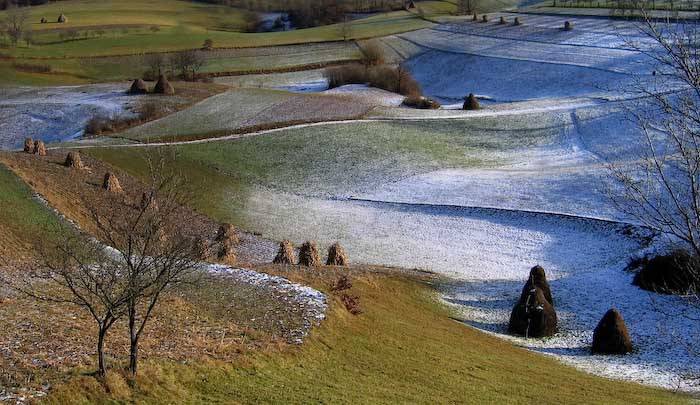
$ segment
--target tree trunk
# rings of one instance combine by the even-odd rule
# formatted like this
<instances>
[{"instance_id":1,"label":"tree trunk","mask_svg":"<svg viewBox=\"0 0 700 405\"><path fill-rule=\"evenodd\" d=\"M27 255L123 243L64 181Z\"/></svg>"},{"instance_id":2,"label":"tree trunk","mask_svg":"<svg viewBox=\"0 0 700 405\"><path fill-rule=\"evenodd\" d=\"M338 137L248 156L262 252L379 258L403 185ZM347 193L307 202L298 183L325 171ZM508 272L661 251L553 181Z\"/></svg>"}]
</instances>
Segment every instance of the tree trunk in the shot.
<instances>
[{"instance_id":1,"label":"tree trunk","mask_svg":"<svg viewBox=\"0 0 700 405\"><path fill-rule=\"evenodd\" d=\"M106 368L104 356L104 342L107 329L101 326L100 326L98 334L97 357L98 355L98 372L97 370L98 376L105 378L106 373Z\"/></svg>"},{"instance_id":2,"label":"tree trunk","mask_svg":"<svg viewBox=\"0 0 700 405\"><path fill-rule=\"evenodd\" d=\"M135 377L137 372L138 352L138 341L139 337L136 328L136 314L135 303L130 303L129 318L130 347L130 359L129 370L132 376Z\"/></svg>"}]
</instances>

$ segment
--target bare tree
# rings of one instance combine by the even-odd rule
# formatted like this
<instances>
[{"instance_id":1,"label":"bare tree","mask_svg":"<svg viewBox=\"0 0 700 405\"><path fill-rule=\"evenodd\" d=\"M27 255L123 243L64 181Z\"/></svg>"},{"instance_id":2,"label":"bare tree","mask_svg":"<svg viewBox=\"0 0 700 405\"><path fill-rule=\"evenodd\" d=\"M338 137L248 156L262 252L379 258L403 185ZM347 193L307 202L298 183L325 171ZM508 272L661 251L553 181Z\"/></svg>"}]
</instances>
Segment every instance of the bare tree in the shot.
<instances>
[{"instance_id":1,"label":"bare tree","mask_svg":"<svg viewBox=\"0 0 700 405\"><path fill-rule=\"evenodd\" d=\"M168 64L167 58L161 53L151 53L143 56L143 63L146 67L149 74L153 77L158 77L165 69Z\"/></svg>"},{"instance_id":2,"label":"bare tree","mask_svg":"<svg viewBox=\"0 0 700 405\"><path fill-rule=\"evenodd\" d=\"M477 4L477 0L458 0L457 5L457 13L461 15L465 15L470 14L476 11Z\"/></svg>"},{"instance_id":3,"label":"bare tree","mask_svg":"<svg viewBox=\"0 0 700 405\"><path fill-rule=\"evenodd\" d=\"M342 21L338 25L338 32L343 41L348 41L352 36L352 20L346 12L342 17Z\"/></svg>"},{"instance_id":4,"label":"bare tree","mask_svg":"<svg viewBox=\"0 0 700 405\"><path fill-rule=\"evenodd\" d=\"M197 70L198 72L206 61L204 55L201 51L193 50L186 50L173 54L171 57L171 63L174 69L180 71L183 78L186 79L190 76L192 80L196 79Z\"/></svg>"},{"instance_id":5,"label":"bare tree","mask_svg":"<svg viewBox=\"0 0 700 405\"><path fill-rule=\"evenodd\" d=\"M646 226L669 236L696 258L700 257L700 43L700 31L696 22L663 20L656 19L644 7L644 3L635 3L635 13L643 18L638 24L641 35L633 38L625 38L626 44L648 58L650 75L637 78L633 89L625 89L637 93L638 101L627 108L627 114L639 130L640 138L639 153L627 162L610 164L611 171L616 181L616 192L611 194L616 205L621 211ZM697 268L683 270L694 279L694 293L689 297L695 305L700 304L700 300L697 294L700 283L700 273Z\"/></svg>"},{"instance_id":6,"label":"bare tree","mask_svg":"<svg viewBox=\"0 0 700 405\"><path fill-rule=\"evenodd\" d=\"M20 40L26 37L31 39L31 36L27 34L31 29L29 23L30 16L28 7L11 6L7 11L1 25L5 33L9 38L13 46L17 46Z\"/></svg>"}]
</instances>

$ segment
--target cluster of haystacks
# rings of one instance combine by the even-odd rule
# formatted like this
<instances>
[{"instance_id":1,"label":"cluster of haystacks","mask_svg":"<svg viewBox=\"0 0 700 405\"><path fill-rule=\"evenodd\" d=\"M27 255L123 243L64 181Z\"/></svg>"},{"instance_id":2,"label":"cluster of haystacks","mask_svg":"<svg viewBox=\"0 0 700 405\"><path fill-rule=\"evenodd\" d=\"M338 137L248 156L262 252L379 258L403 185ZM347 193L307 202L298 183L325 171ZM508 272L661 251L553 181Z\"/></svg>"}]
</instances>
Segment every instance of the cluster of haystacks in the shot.
<instances>
[{"instance_id":1,"label":"cluster of haystacks","mask_svg":"<svg viewBox=\"0 0 700 405\"><path fill-rule=\"evenodd\" d=\"M164 74L160 74L159 78L152 92L156 94L171 95L175 95L175 91L173 87L170 83L167 78Z\"/></svg>"},{"instance_id":2,"label":"cluster of haystacks","mask_svg":"<svg viewBox=\"0 0 700 405\"><path fill-rule=\"evenodd\" d=\"M330 246L328 250L328 255L326 265L333 266L347 266L348 262L347 255L343 247L337 242L336 242Z\"/></svg>"},{"instance_id":3,"label":"cluster of haystacks","mask_svg":"<svg viewBox=\"0 0 700 405\"><path fill-rule=\"evenodd\" d=\"M57 21L59 23L65 23L67 22L67 18L65 14L61 13L58 18Z\"/></svg>"},{"instance_id":4,"label":"cluster of haystacks","mask_svg":"<svg viewBox=\"0 0 700 405\"><path fill-rule=\"evenodd\" d=\"M69 168L81 170L84 169L84 164L83 166L82 160L79 153L77 152L72 151L67 154L65 161L63 165Z\"/></svg>"},{"instance_id":5,"label":"cluster of haystacks","mask_svg":"<svg viewBox=\"0 0 700 405\"><path fill-rule=\"evenodd\" d=\"M536 266L531 269L529 278L522 290L520 298L512 310L508 329L509 333L536 338L555 335L557 328L557 316L553 306L553 301L550 288L543 267Z\"/></svg>"},{"instance_id":6,"label":"cluster of haystacks","mask_svg":"<svg viewBox=\"0 0 700 405\"><path fill-rule=\"evenodd\" d=\"M594 331L592 346L592 352L599 354L626 354L632 352L633 346L626 325L622 316L615 308L608 310L596 327Z\"/></svg>"},{"instance_id":7,"label":"cluster of haystacks","mask_svg":"<svg viewBox=\"0 0 700 405\"><path fill-rule=\"evenodd\" d=\"M292 265L296 262L296 258L293 245L290 240L284 240L280 242L279 249L277 254L273 260L273 264L277 264Z\"/></svg>"},{"instance_id":8,"label":"cluster of haystacks","mask_svg":"<svg viewBox=\"0 0 700 405\"><path fill-rule=\"evenodd\" d=\"M471 93L466 97L465 97L463 105L463 110L478 110L481 108L479 103L476 97L473 93Z\"/></svg>"},{"instance_id":9,"label":"cluster of haystacks","mask_svg":"<svg viewBox=\"0 0 700 405\"><path fill-rule=\"evenodd\" d=\"M278 252L273 260L273 264L280 264L291 265L295 263L302 266L313 267L321 266L322 262L316 242L312 241L307 241L300 247L299 251L298 262L295 258L295 253L293 244L289 240L285 240L280 243ZM326 265L331 266L348 266L349 262L344 248L337 241L329 247L327 256Z\"/></svg>"},{"instance_id":10,"label":"cluster of haystacks","mask_svg":"<svg viewBox=\"0 0 700 405\"><path fill-rule=\"evenodd\" d=\"M123 193L123 190L118 179L115 174L111 172L107 172L104 176L102 188L108 192L118 194Z\"/></svg>"}]
</instances>

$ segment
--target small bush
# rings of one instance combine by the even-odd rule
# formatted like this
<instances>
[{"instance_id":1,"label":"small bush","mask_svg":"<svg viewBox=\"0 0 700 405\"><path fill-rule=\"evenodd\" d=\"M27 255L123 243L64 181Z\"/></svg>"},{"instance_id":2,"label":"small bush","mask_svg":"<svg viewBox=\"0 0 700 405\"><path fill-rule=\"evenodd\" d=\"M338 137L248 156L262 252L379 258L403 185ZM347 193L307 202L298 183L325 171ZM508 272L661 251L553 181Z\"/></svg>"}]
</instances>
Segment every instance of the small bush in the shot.
<instances>
[{"instance_id":1,"label":"small bush","mask_svg":"<svg viewBox=\"0 0 700 405\"><path fill-rule=\"evenodd\" d=\"M214 43L212 39L206 39L203 44L202 49L203 50L207 51L211 51L213 49Z\"/></svg>"},{"instance_id":2,"label":"small bush","mask_svg":"<svg viewBox=\"0 0 700 405\"><path fill-rule=\"evenodd\" d=\"M381 65L385 63L385 57L384 52L382 48L379 43L374 40L370 41L364 46L361 49L363 55L362 58L362 63L366 66L376 66Z\"/></svg>"},{"instance_id":3,"label":"small bush","mask_svg":"<svg viewBox=\"0 0 700 405\"><path fill-rule=\"evenodd\" d=\"M113 120L107 117L100 115L95 116L88 121L85 127L85 134L99 136L106 132L111 132L114 131Z\"/></svg>"},{"instance_id":4,"label":"small bush","mask_svg":"<svg viewBox=\"0 0 700 405\"><path fill-rule=\"evenodd\" d=\"M440 104L436 101L432 99L420 96L410 96L403 100L403 105L413 108L422 109L440 109Z\"/></svg>"},{"instance_id":5,"label":"small bush","mask_svg":"<svg viewBox=\"0 0 700 405\"><path fill-rule=\"evenodd\" d=\"M632 283L643 289L663 294L684 294L700 292L700 260L696 257L683 250L678 249L667 255L663 255L655 257L647 261L636 275Z\"/></svg>"}]
</instances>

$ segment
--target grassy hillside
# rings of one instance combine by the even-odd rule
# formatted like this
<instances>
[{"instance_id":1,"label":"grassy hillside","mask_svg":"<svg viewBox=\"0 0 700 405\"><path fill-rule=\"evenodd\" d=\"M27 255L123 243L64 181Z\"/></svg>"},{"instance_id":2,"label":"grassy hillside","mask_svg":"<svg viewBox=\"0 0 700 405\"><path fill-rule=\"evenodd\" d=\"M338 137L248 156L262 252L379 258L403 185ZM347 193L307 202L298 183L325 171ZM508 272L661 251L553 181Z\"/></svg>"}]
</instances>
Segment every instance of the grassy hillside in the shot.
<instances>
[{"instance_id":1,"label":"grassy hillside","mask_svg":"<svg viewBox=\"0 0 700 405\"><path fill-rule=\"evenodd\" d=\"M211 361L184 364L152 360L144 365L135 390L130 391L118 376L111 379L113 388L110 395L90 377L80 376L57 388L48 399L47 403L130 401L141 403L418 403L620 403L682 403L686 398L666 392L591 376L562 365L550 358L532 353L477 331L451 319L449 311L434 298L434 290L422 282L397 276L381 276L355 272L351 277L353 286L349 293L359 297L362 314L354 316L347 311L336 294L329 293L331 306L328 317L303 346L282 351L252 352L231 363ZM280 272L294 280L310 284L327 291L329 283L337 276L332 270L308 271L289 271L269 267L267 271Z\"/></svg>"},{"instance_id":2,"label":"grassy hillside","mask_svg":"<svg viewBox=\"0 0 700 405\"><path fill-rule=\"evenodd\" d=\"M29 187L25 184L6 167L2 163L2 158L0 155L0 208L0 254L6 259L18 259L22 256L28 255L31 251L31 244L37 240L49 226L58 224L57 218L43 205L33 198L33 194Z\"/></svg>"}]
</instances>

